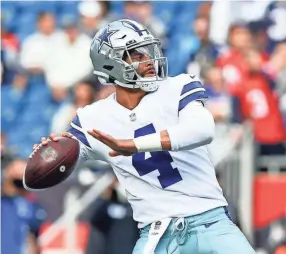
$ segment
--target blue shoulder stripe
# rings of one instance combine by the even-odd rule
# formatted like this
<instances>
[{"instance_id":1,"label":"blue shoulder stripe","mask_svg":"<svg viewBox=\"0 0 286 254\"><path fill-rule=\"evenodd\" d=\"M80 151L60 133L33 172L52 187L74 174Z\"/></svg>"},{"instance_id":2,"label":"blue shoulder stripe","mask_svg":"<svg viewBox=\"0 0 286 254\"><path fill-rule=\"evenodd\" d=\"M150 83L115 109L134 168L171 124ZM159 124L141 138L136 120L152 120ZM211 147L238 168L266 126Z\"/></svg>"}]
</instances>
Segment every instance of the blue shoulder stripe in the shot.
<instances>
[{"instance_id":1,"label":"blue shoulder stripe","mask_svg":"<svg viewBox=\"0 0 286 254\"><path fill-rule=\"evenodd\" d=\"M84 133L76 129L71 126L70 126L68 130L66 131L68 132L75 136L77 139L85 145L91 148L91 147Z\"/></svg>"},{"instance_id":2,"label":"blue shoulder stripe","mask_svg":"<svg viewBox=\"0 0 286 254\"><path fill-rule=\"evenodd\" d=\"M179 105L178 111L182 110L185 106L187 106L190 102L201 99L207 99L208 97L206 96L204 91L200 91L193 93L180 100Z\"/></svg>"},{"instance_id":3,"label":"blue shoulder stripe","mask_svg":"<svg viewBox=\"0 0 286 254\"><path fill-rule=\"evenodd\" d=\"M78 115L76 115L72 122L72 123L81 128L82 128Z\"/></svg>"},{"instance_id":4,"label":"blue shoulder stripe","mask_svg":"<svg viewBox=\"0 0 286 254\"><path fill-rule=\"evenodd\" d=\"M202 83L198 81L195 81L191 82L185 85L182 90L181 95L181 96L186 93L194 89L199 88L203 88L205 87L201 84Z\"/></svg>"}]
</instances>

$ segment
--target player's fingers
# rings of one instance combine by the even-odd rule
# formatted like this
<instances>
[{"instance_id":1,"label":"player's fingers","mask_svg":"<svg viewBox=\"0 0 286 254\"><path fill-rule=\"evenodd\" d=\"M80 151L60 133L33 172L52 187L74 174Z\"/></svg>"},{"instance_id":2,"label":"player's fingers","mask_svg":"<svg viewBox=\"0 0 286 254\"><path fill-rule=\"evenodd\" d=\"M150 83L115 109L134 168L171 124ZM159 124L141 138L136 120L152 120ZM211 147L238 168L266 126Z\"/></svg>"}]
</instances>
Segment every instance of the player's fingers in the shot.
<instances>
[{"instance_id":1,"label":"player's fingers","mask_svg":"<svg viewBox=\"0 0 286 254\"><path fill-rule=\"evenodd\" d=\"M97 139L104 139L104 138L100 132L94 129L92 131L94 135Z\"/></svg>"},{"instance_id":2,"label":"player's fingers","mask_svg":"<svg viewBox=\"0 0 286 254\"><path fill-rule=\"evenodd\" d=\"M92 130L88 131L87 131L90 135L97 139L101 137L100 136Z\"/></svg>"},{"instance_id":3,"label":"player's fingers","mask_svg":"<svg viewBox=\"0 0 286 254\"><path fill-rule=\"evenodd\" d=\"M121 155L122 155L122 154L116 151L113 151L113 150L109 152L109 154L111 157L115 157Z\"/></svg>"},{"instance_id":4,"label":"player's fingers","mask_svg":"<svg viewBox=\"0 0 286 254\"><path fill-rule=\"evenodd\" d=\"M114 143L116 143L116 139L115 139L111 136L107 134L94 129L93 128L93 132L97 135L97 137L104 141L112 143L116 144Z\"/></svg>"},{"instance_id":5,"label":"player's fingers","mask_svg":"<svg viewBox=\"0 0 286 254\"><path fill-rule=\"evenodd\" d=\"M47 145L48 143L48 141L46 137L42 137L41 140L41 144L43 145Z\"/></svg>"},{"instance_id":6,"label":"player's fingers","mask_svg":"<svg viewBox=\"0 0 286 254\"><path fill-rule=\"evenodd\" d=\"M66 132L64 133L60 136L65 137L72 138L74 136L70 133Z\"/></svg>"},{"instance_id":7,"label":"player's fingers","mask_svg":"<svg viewBox=\"0 0 286 254\"><path fill-rule=\"evenodd\" d=\"M34 144L33 146L33 150L35 150L38 146L38 144Z\"/></svg>"},{"instance_id":8,"label":"player's fingers","mask_svg":"<svg viewBox=\"0 0 286 254\"><path fill-rule=\"evenodd\" d=\"M59 137L57 137L53 132L52 134L51 132L50 137L51 140L56 142L57 141L61 138Z\"/></svg>"},{"instance_id":9,"label":"player's fingers","mask_svg":"<svg viewBox=\"0 0 286 254\"><path fill-rule=\"evenodd\" d=\"M104 143L105 144L107 144L108 139L107 141L103 136L98 133L98 131L94 130L90 130L92 131L88 131L88 133L98 140Z\"/></svg>"},{"instance_id":10,"label":"player's fingers","mask_svg":"<svg viewBox=\"0 0 286 254\"><path fill-rule=\"evenodd\" d=\"M109 152L109 154L111 157L115 157L121 155L126 156L130 156L134 154L133 152L119 151L115 151L113 150Z\"/></svg>"}]
</instances>

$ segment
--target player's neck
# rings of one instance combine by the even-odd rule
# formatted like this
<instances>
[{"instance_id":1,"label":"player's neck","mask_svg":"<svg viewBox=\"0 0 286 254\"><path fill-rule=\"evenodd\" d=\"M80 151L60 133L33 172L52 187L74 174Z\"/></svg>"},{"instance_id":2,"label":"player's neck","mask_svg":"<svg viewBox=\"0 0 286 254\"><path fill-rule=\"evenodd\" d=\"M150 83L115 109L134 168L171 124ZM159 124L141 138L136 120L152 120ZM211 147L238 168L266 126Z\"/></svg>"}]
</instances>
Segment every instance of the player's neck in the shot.
<instances>
[{"instance_id":1,"label":"player's neck","mask_svg":"<svg viewBox=\"0 0 286 254\"><path fill-rule=\"evenodd\" d=\"M146 92L145 92L140 89L130 89L118 86L116 86L116 101L121 105L126 108L130 110L134 109L139 104L141 100L146 94Z\"/></svg>"}]
</instances>

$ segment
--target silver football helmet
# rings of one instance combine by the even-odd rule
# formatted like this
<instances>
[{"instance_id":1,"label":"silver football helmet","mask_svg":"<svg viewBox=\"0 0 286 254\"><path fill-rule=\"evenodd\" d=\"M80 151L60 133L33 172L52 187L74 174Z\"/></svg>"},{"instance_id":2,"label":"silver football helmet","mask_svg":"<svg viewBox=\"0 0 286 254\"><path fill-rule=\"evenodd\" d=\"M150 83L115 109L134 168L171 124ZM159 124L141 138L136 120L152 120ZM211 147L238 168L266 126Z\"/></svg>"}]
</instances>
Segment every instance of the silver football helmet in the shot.
<instances>
[{"instance_id":1,"label":"silver football helmet","mask_svg":"<svg viewBox=\"0 0 286 254\"><path fill-rule=\"evenodd\" d=\"M124 19L112 22L97 32L92 42L90 51L90 55L94 68L94 73L98 76L101 83L113 83L123 87L132 88L139 88L147 92L155 91L158 87L158 82L167 78L167 71L168 67L167 62L167 58L163 56L160 46L160 41L153 36L148 29L139 23L128 19ZM139 68L142 64L149 66L149 71L140 74ZM136 55L138 57L131 59L131 53Z\"/></svg>"}]
</instances>

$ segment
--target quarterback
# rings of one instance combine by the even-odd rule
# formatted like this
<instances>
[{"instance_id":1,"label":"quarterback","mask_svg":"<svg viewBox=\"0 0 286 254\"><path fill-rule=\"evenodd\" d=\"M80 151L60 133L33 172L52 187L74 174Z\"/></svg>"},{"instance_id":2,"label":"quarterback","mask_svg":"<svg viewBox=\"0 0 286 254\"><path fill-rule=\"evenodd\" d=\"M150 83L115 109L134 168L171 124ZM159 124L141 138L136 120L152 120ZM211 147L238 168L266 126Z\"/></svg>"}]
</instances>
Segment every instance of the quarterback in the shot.
<instances>
[{"instance_id":1,"label":"quarterback","mask_svg":"<svg viewBox=\"0 0 286 254\"><path fill-rule=\"evenodd\" d=\"M168 78L167 69L167 60L162 54L159 40L155 38L146 27L134 21L124 19L112 22L98 32L93 39L90 51L90 57L94 67L94 72L102 83L113 83L117 91L105 99L79 109L67 132L63 136L77 138L80 142L80 152L78 165L87 160L101 161L112 168L121 184L125 188L127 197L133 209L133 216L140 230L140 237L132 254L189 254L193 253L204 254L251 254L255 252L237 226L232 222L227 209L227 203L215 176L215 171L210 159L207 146L213 139L215 127L213 117L204 106L206 98L204 87L196 76L184 74ZM48 140L42 137L42 145L47 144ZM57 141L58 137L51 135L50 139Z\"/></svg>"}]
</instances>

